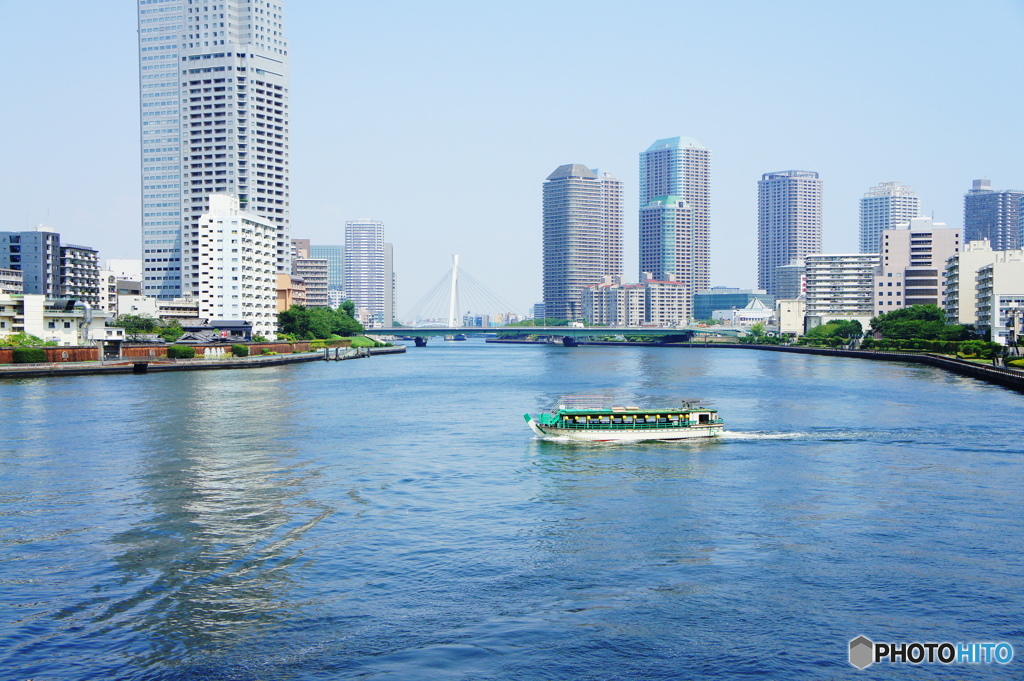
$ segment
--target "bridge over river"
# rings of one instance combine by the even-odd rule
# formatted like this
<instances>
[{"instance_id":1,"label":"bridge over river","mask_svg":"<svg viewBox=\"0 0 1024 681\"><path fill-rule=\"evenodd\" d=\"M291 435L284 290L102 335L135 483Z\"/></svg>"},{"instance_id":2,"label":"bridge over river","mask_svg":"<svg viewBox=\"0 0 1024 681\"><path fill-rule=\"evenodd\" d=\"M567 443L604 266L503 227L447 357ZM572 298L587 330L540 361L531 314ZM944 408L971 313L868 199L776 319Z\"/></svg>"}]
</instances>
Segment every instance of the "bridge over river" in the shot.
<instances>
[{"instance_id":1,"label":"bridge over river","mask_svg":"<svg viewBox=\"0 0 1024 681\"><path fill-rule=\"evenodd\" d=\"M503 333L544 336L560 340L565 346L575 346L578 339L599 336L616 336L620 335L656 339L669 339L688 340L697 335L731 336L735 337L741 334L740 330L728 328L697 326L663 327L606 327L541 326L477 327L449 326L445 327L402 327L369 328L366 332L376 335L393 335L413 338L417 347L424 347L430 337L454 336L458 334L473 335Z\"/></svg>"}]
</instances>

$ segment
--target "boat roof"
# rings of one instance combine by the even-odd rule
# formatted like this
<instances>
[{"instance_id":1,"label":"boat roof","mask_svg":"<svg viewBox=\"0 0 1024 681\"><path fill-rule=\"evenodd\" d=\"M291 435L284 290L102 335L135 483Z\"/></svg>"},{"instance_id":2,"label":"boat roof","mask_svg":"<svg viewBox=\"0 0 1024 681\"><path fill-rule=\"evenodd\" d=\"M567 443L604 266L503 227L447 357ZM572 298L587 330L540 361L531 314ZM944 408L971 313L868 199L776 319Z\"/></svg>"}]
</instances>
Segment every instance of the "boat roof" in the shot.
<instances>
[{"instance_id":1,"label":"boat roof","mask_svg":"<svg viewBox=\"0 0 1024 681\"><path fill-rule=\"evenodd\" d=\"M688 408L672 407L661 407L643 408L635 406L615 406L607 408L558 408L557 411L563 414L569 414L590 415L604 413L625 414L640 413L644 414L659 413L669 414L676 413L689 413L697 411L714 412L718 410L707 407L701 407L697 406Z\"/></svg>"},{"instance_id":2,"label":"boat roof","mask_svg":"<svg viewBox=\"0 0 1024 681\"><path fill-rule=\"evenodd\" d=\"M713 412L717 410L703 404L697 399L681 399L683 406L679 407L664 406L660 407L620 406L614 405L613 398L606 395L572 395L560 397L553 410L562 413L573 414L616 413L687 413L695 411L704 411Z\"/></svg>"}]
</instances>

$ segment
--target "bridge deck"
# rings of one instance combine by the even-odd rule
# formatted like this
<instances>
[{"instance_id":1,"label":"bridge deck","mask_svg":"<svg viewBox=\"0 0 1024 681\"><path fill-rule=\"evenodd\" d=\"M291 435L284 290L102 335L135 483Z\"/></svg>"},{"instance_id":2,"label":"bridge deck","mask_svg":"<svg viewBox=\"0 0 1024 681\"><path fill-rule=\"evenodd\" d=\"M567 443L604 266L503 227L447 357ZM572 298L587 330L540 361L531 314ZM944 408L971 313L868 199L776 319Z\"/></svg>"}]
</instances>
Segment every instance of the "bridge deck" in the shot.
<instances>
[{"instance_id":1,"label":"bridge deck","mask_svg":"<svg viewBox=\"0 0 1024 681\"><path fill-rule=\"evenodd\" d=\"M426 338L459 334L474 335L489 333L510 333L577 338L596 336L621 335L652 337L676 335L706 334L736 336L740 334L741 330L733 328L688 326L667 328L631 327L531 327L515 326L506 327L391 327L368 329L369 334L408 336Z\"/></svg>"}]
</instances>

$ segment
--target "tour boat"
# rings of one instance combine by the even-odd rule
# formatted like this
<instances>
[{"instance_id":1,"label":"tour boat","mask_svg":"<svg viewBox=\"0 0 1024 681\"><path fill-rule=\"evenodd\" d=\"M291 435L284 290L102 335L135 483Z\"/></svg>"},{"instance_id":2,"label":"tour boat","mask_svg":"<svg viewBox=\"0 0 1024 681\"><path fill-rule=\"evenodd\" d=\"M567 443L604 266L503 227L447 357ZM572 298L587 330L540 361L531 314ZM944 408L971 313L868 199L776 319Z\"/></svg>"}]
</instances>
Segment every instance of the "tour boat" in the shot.
<instances>
[{"instance_id":1,"label":"tour boat","mask_svg":"<svg viewBox=\"0 0 1024 681\"><path fill-rule=\"evenodd\" d=\"M586 396L568 396L560 399L550 412L537 415L524 414L524 418L535 433L543 437L562 437L583 441L615 441L672 440L713 437L723 433L724 425L716 410L701 405L695 400L683 400L681 407L642 408L635 406L613 406L609 398Z\"/></svg>"}]
</instances>

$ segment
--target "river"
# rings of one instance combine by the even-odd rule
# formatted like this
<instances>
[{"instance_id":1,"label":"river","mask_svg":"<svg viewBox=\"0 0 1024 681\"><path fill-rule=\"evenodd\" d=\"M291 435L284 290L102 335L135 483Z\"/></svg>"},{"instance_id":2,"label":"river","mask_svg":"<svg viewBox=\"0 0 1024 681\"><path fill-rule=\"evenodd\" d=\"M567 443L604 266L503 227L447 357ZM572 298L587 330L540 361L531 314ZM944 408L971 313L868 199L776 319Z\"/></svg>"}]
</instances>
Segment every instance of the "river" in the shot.
<instances>
[{"instance_id":1,"label":"river","mask_svg":"<svg viewBox=\"0 0 1024 681\"><path fill-rule=\"evenodd\" d=\"M236 371L0 381L0 542L0 677L16 679L476 679L878 678L1019 678L1024 660L1023 395L926 366L746 350L513 346L433 341L404 355ZM610 393L629 403L676 404L679 397L707 398L726 420L726 435L706 442L586 445L536 440L521 415L549 407L560 394ZM860 673L847 662L848 642L860 634L876 641L1008 641L1018 654L1008 665L875 665Z\"/></svg>"}]
</instances>

